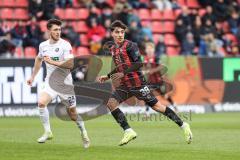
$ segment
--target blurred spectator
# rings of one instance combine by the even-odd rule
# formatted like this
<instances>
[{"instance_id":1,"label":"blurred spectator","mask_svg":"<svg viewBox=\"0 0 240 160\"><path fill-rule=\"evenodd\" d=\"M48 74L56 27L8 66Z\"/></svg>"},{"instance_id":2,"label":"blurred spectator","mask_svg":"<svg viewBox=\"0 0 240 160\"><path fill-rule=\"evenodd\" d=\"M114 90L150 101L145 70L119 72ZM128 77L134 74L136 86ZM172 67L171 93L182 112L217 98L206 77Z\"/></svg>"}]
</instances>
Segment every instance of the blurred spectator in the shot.
<instances>
[{"instance_id":1,"label":"blurred spectator","mask_svg":"<svg viewBox=\"0 0 240 160\"><path fill-rule=\"evenodd\" d=\"M198 0L199 4L204 7L211 5L213 5L214 1L210 0Z\"/></svg>"},{"instance_id":2,"label":"blurred spectator","mask_svg":"<svg viewBox=\"0 0 240 160\"><path fill-rule=\"evenodd\" d=\"M107 29L106 34L101 43L101 46L104 46L106 44L108 44L106 43L112 41L111 32L112 31L108 30ZM103 55L108 56L106 55L110 55L112 54L108 51L110 50L104 49L103 48L105 47L102 47L99 51L98 55Z\"/></svg>"},{"instance_id":3,"label":"blurred spectator","mask_svg":"<svg viewBox=\"0 0 240 160\"><path fill-rule=\"evenodd\" d=\"M107 0L94 0L93 2L96 6L97 8L102 9L106 6L110 5L105 1Z\"/></svg>"},{"instance_id":4,"label":"blurred spectator","mask_svg":"<svg viewBox=\"0 0 240 160\"><path fill-rule=\"evenodd\" d=\"M224 31L221 23L220 22L216 22L215 25L215 31L212 33L214 33L216 38L218 39L222 39L223 35L224 35Z\"/></svg>"},{"instance_id":5,"label":"blurred spectator","mask_svg":"<svg viewBox=\"0 0 240 160\"><path fill-rule=\"evenodd\" d=\"M155 53L157 58L158 56L158 59L161 55L166 54L166 46L164 42L164 36L160 35L158 41L156 45L156 52Z\"/></svg>"},{"instance_id":6,"label":"blurred spectator","mask_svg":"<svg viewBox=\"0 0 240 160\"><path fill-rule=\"evenodd\" d=\"M182 42L185 38L186 33L187 35L188 30L186 26L184 24L182 19L178 19L175 26L175 32L174 32L177 39L181 44Z\"/></svg>"},{"instance_id":7,"label":"blurred spectator","mask_svg":"<svg viewBox=\"0 0 240 160\"><path fill-rule=\"evenodd\" d=\"M189 14L189 10L187 6L183 6L182 8L182 12L178 17L177 19L181 19L184 25L185 26L189 28L189 27L191 24L191 19Z\"/></svg>"},{"instance_id":8,"label":"blurred spectator","mask_svg":"<svg viewBox=\"0 0 240 160\"><path fill-rule=\"evenodd\" d=\"M26 27L27 31L27 35L25 39L24 38L23 47L30 46L32 46L36 48L38 48L38 46L43 40L42 33L39 25L38 22L37 22L35 17L34 16Z\"/></svg>"},{"instance_id":9,"label":"blurred spectator","mask_svg":"<svg viewBox=\"0 0 240 160\"><path fill-rule=\"evenodd\" d=\"M172 5L170 1L168 0L153 0L153 2L152 2L155 7L161 11L166 10L171 10L172 9Z\"/></svg>"},{"instance_id":10,"label":"blurred spectator","mask_svg":"<svg viewBox=\"0 0 240 160\"><path fill-rule=\"evenodd\" d=\"M145 22L141 29L141 37L143 37L147 36L150 41L153 41L153 34L151 28L151 23L149 22Z\"/></svg>"},{"instance_id":11,"label":"blurred spectator","mask_svg":"<svg viewBox=\"0 0 240 160\"><path fill-rule=\"evenodd\" d=\"M89 28L90 26L91 28L91 23L92 19L96 20L98 24L100 22L99 15L98 15L96 6L93 4L90 6L89 12L90 10L88 18L85 20L88 22L86 22Z\"/></svg>"},{"instance_id":12,"label":"blurred spectator","mask_svg":"<svg viewBox=\"0 0 240 160\"><path fill-rule=\"evenodd\" d=\"M135 14L136 10L134 10L130 7L128 11L128 21L127 25L130 25L132 21L136 21L137 23L138 28L142 27L141 26L141 22L139 16L137 14L136 12Z\"/></svg>"},{"instance_id":13,"label":"blurred spectator","mask_svg":"<svg viewBox=\"0 0 240 160\"><path fill-rule=\"evenodd\" d=\"M0 58L12 58L16 47L12 42L12 40L11 33L6 33L4 37L3 36L1 40L0 38Z\"/></svg>"},{"instance_id":14,"label":"blurred spectator","mask_svg":"<svg viewBox=\"0 0 240 160\"><path fill-rule=\"evenodd\" d=\"M28 10L30 18L31 17L41 17L39 16L43 13L40 13L42 9L42 4L41 6L42 0L29 0Z\"/></svg>"},{"instance_id":15,"label":"blurred spectator","mask_svg":"<svg viewBox=\"0 0 240 160\"><path fill-rule=\"evenodd\" d=\"M217 1L213 3L213 12L217 19L217 21L221 21L221 22L225 20L227 18L228 12L228 8L226 4L225 5L224 0L217 0Z\"/></svg>"},{"instance_id":16,"label":"blurred spectator","mask_svg":"<svg viewBox=\"0 0 240 160\"><path fill-rule=\"evenodd\" d=\"M80 40L78 32L77 34L76 32L72 26L66 24L66 22L63 22L62 27L62 37L65 38L70 41L70 42L73 47L77 47L80 46Z\"/></svg>"},{"instance_id":17,"label":"blurred spectator","mask_svg":"<svg viewBox=\"0 0 240 160\"><path fill-rule=\"evenodd\" d=\"M91 21L91 25L87 34L87 37L90 42L90 49L93 54L97 54L98 52L101 47L101 42L102 40L105 36L106 31L102 25L98 24L97 20L96 19L92 19Z\"/></svg>"},{"instance_id":18,"label":"blurred spectator","mask_svg":"<svg viewBox=\"0 0 240 160\"><path fill-rule=\"evenodd\" d=\"M57 3L60 8L65 8L74 6L73 5L73 0L57 0Z\"/></svg>"},{"instance_id":19,"label":"blurred spectator","mask_svg":"<svg viewBox=\"0 0 240 160\"><path fill-rule=\"evenodd\" d=\"M2 21L0 20L1 21L0 26L4 36L7 32L10 32L12 28L7 24L5 20Z\"/></svg>"},{"instance_id":20,"label":"blurred spectator","mask_svg":"<svg viewBox=\"0 0 240 160\"><path fill-rule=\"evenodd\" d=\"M181 5L179 5L177 0L171 0L172 8L174 10L182 8L179 6Z\"/></svg>"},{"instance_id":21,"label":"blurred spectator","mask_svg":"<svg viewBox=\"0 0 240 160\"><path fill-rule=\"evenodd\" d=\"M126 38L134 42L139 43L139 42L141 38L141 34L140 27L139 29L136 21L132 21L129 27L128 31L126 35Z\"/></svg>"},{"instance_id":22,"label":"blurred spectator","mask_svg":"<svg viewBox=\"0 0 240 160\"><path fill-rule=\"evenodd\" d=\"M131 9L131 6L126 2L122 3L118 3L115 5L115 9L114 14L115 12L114 17L114 19L117 19L121 21L125 24L127 25L128 23L129 10Z\"/></svg>"},{"instance_id":23,"label":"blurred spectator","mask_svg":"<svg viewBox=\"0 0 240 160\"><path fill-rule=\"evenodd\" d=\"M149 4L146 2L141 1L137 0L130 0L128 1L132 7L136 9L143 8L149 8Z\"/></svg>"},{"instance_id":24,"label":"blurred spectator","mask_svg":"<svg viewBox=\"0 0 240 160\"><path fill-rule=\"evenodd\" d=\"M41 12L39 14L39 19L42 20L48 20L52 18L55 18L54 12L55 12L56 5L55 0L42 0L41 7Z\"/></svg>"},{"instance_id":25,"label":"blurred spectator","mask_svg":"<svg viewBox=\"0 0 240 160\"><path fill-rule=\"evenodd\" d=\"M196 44L196 46L199 46L201 37L204 33L204 27L203 29L202 22L200 16L197 16L195 20L195 22L193 26L192 31L194 36L194 40Z\"/></svg>"},{"instance_id":26,"label":"blurred spectator","mask_svg":"<svg viewBox=\"0 0 240 160\"><path fill-rule=\"evenodd\" d=\"M110 27L110 25L112 21L113 18L112 13L111 7L108 5L107 5L103 8L102 13L100 18L101 20L101 24L106 28Z\"/></svg>"},{"instance_id":27,"label":"blurred spectator","mask_svg":"<svg viewBox=\"0 0 240 160\"><path fill-rule=\"evenodd\" d=\"M204 34L215 33L215 28L211 20L209 19L207 19L206 23L205 21L204 30Z\"/></svg>"},{"instance_id":28,"label":"blurred spectator","mask_svg":"<svg viewBox=\"0 0 240 160\"><path fill-rule=\"evenodd\" d=\"M213 13L213 10L211 6L207 6L206 8L206 12L203 16L202 18L202 22L206 22L209 18L214 24L216 21L216 17Z\"/></svg>"},{"instance_id":29,"label":"blurred spectator","mask_svg":"<svg viewBox=\"0 0 240 160\"><path fill-rule=\"evenodd\" d=\"M188 34L187 32L186 38L183 42L181 46L181 50L182 48L181 53L183 55L194 55L194 50L196 46L195 43L193 34L190 32Z\"/></svg>"},{"instance_id":30,"label":"blurred spectator","mask_svg":"<svg viewBox=\"0 0 240 160\"><path fill-rule=\"evenodd\" d=\"M197 16L198 16L198 11L196 9L192 9L190 14L189 15L191 22L191 26L193 26Z\"/></svg>"},{"instance_id":31,"label":"blurred spectator","mask_svg":"<svg viewBox=\"0 0 240 160\"><path fill-rule=\"evenodd\" d=\"M224 53L222 53L221 48L223 45L222 41L219 40L215 38L214 34L213 33L209 33L207 36L206 34L207 38L207 43L206 41L207 47L207 55L210 57L223 57L224 55Z\"/></svg>"},{"instance_id":32,"label":"blurred spectator","mask_svg":"<svg viewBox=\"0 0 240 160\"><path fill-rule=\"evenodd\" d=\"M230 18L228 19L228 23L232 33L236 35L237 33L238 28L238 24L240 21L239 14L235 11L234 10L231 14Z\"/></svg>"},{"instance_id":33,"label":"blurred spectator","mask_svg":"<svg viewBox=\"0 0 240 160\"><path fill-rule=\"evenodd\" d=\"M22 46L23 42L23 41L27 36L27 30L25 24L24 25L23 21L18 21L17 25L11 30L12 37L12 41L14 44L14 45L18 46Z\"/></svg>"}]
</instances>

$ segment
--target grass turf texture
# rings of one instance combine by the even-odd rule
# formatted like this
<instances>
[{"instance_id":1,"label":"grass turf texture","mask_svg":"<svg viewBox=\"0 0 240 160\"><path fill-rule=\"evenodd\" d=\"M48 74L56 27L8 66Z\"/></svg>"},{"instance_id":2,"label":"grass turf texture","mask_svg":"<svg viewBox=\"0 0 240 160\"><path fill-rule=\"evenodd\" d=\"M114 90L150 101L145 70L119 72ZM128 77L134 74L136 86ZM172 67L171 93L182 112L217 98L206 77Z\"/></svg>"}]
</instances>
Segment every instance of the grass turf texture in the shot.
<instances>
[{"instance_id":1,"label":"grass turf texture","mask_svg":"<svg viewBox=\"0 0 240 160\"><path fill-rule=\"evenodd\" d=\"M220 113L216 114L192 115L192 121L190 122L194 136L194 142L189 145L185 143L182 132L174 123L167 121L130 121L131 126L138 132L138 138L124 147L118 147L117 145L123 135L123 133L113 118L109 115L86 122L86 126L88 130L91 141L91 147L87 150L82 148L81 138L78 130L74 123L62 121L56 118L51 118L51 123L54 136L54 139L44 144L39 144L35 141L42 133L42 129L39 118L0 118L0 160L51 160L109 160L160 160L176 159L180 160L197 159L206 160L216 159L220 160L225 159L240 159L240 113Z\"/></svg>"}]
</instances>

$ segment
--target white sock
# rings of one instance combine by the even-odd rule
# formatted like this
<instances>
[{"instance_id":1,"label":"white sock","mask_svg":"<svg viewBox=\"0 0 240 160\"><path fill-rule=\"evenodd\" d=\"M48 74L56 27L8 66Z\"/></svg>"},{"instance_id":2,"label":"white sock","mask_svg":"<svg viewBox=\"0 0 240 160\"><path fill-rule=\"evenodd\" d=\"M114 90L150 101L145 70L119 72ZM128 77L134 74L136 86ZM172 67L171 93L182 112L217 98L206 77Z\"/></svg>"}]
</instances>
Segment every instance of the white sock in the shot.
<instances>
[{"instance_id":1,"label":"white sock","mask_svg":"<svg viewBox=\"0 0 240 160\"><path fill-rule=\"evenodd\" d=\"M40 119L44 128L45 132L51 132L49 118L49 112L47 108L48 107L43 107L45 108L37 108L39 109L39 113Z\"/></svg>"},{"instance_id":2,"label":"white sock","mask_svg":"<svg viewBox=\"0 0 240 160\"><path fill-rule=\"evenodd\" d=\"M81 133L86 132L86 131L85 127L84 122L79 114L78 116L77 114L77 119L76 123L81 132Z\"/></svg>"},{"instance_id":3,"label":"white sock","mask_svg":"<svg viewBox=\"0 0 240 160\"><path fill-rule=\"evenodd\" d=\"M133 129L131 128L129 128L124 131L126 132L133 131Z\"/></svg>"},{"instance_id":4,"label":"white sock","mask_svg":"<svg viewBox=\"0 0 240 160\"><path fill-rule=\"evenodd\" d=\"M186 123L184 121L183 124L181 127L181 129L184 129L186 125Z\"/></svg>"}]
</instances>

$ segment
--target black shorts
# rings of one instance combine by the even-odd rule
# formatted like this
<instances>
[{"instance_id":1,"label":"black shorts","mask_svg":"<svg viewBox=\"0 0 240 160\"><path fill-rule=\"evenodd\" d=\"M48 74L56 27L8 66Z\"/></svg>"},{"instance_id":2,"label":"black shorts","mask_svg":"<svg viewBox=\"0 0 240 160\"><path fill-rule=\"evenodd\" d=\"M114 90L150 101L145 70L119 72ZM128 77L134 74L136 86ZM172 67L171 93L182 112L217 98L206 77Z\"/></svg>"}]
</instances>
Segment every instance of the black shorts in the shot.
<instances>
[{"instance_id":1,"label":"black shorts","mask_svg":"<svg viewBox=\"0 0 240 160\"><path fill-rule=\"evenodd\" d=\"M144 86L138 87L128 88L124 86L121 86L117 88L116 89L110 97L115 99L120 103L121 103L134 96L138 99L141 100L143 100L147 105L151 106L151 107L155 105L158 101L151 91L147 85L142 85Z\"/></svg>"}]
</instances>

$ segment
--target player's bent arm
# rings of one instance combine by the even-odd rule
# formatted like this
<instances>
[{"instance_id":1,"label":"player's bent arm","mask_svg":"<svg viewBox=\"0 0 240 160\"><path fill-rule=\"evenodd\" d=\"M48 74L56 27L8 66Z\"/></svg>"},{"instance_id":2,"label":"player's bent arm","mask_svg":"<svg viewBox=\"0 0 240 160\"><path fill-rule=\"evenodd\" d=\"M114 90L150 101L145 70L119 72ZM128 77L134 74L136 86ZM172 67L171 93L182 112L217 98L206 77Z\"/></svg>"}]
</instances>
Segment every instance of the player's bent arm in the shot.
<instances>
[{"instance_id":1,"label":"player's bent arm","mask_svg":"<svg viewBox=\"0 0 240 160\"><path fill-rule=\"evenodd\" d=\"M65 61L53 61L53 65L57 66L61 68L68 69L73 69L74 65L74 59L72 58L70 59L69 59Z\"/></svg>"},{"instance_id":2,"label":"player's bent arm","mask_svg":"<svg viewBox=\"0 0 240 160\"><path fill-rule=\"evenodd\" d=\"M32 76L31 76L32 78L33 80L39 71L41 67L42 63L42 58L38 56L35 58L34 68L33 69Z\"/></svg>"}]
</instances>

